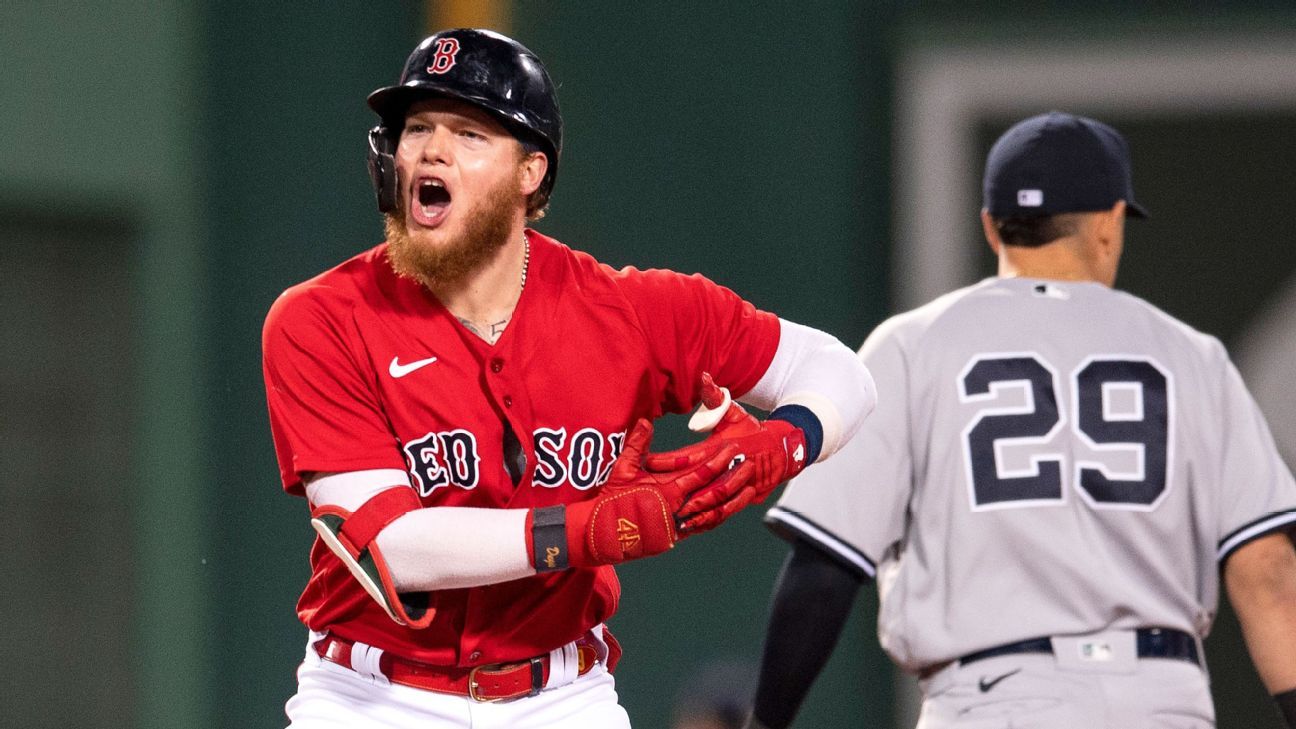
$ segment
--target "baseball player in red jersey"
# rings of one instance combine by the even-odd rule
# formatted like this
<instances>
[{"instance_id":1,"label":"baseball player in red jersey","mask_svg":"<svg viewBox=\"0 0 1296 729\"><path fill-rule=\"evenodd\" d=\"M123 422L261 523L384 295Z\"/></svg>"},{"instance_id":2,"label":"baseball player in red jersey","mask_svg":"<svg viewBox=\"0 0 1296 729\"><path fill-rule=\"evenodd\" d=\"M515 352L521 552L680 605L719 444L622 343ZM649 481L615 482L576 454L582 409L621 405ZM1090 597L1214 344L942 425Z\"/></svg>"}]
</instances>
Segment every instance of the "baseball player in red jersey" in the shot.
<instances>
[{"instance_id":1,"label":"baseball player in red jersey","mask_svg":"<svg viewBox=\"0 0 1296 729\"><path fill-rule=\"evenodd\" d=\"M399 84L377 90L368 99L382 123L370 133L370 170L386 223L387 241L283 293L266 317L263 363L272 429L285 490L307 498L317 539L311 554L312 574L297 607L311 634L297 692L286 707L292 727L627 727L610 674L620 652L605 626L620 600L614 564L663 552L682 539L715 526L849 439L876 399L868 372L850 350L826 334L778 319L704 278L659 270L613 269L525 226L542 215L555 180L563 130L552 82L539 59L518 43L494 32L460 29L429 36L409 57ZM650 454L651 418L685 410L704 402L692 424L708 437L673 453ZM733 395L772 413L759 422L732 401Z\"/></svg>"}]
</instances>

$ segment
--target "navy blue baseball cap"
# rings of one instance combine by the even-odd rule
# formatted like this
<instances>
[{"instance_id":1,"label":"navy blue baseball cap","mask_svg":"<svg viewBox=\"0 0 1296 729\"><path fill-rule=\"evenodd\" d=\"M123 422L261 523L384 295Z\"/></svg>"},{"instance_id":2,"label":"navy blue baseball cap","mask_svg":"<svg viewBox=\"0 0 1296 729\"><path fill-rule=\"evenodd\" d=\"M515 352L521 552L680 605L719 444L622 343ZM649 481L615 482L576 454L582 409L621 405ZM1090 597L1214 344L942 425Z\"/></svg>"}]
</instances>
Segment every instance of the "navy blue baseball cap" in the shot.
<instances>
[{"instance_id":1,"label":"navy blue baseball cap","mask_svg":"<svg viewBox=\"0 0 1296 729\"><path fill-rule=\"evenodd\" d=\"M1105 210L1120 200L1126 201L1129 217L1146 218L1149 213L1133 199L1129 145L1115 129L1099 121L1056 111L1026 119L1007 130L995 143L988 155L983 181L983 205L994 218L1019 217Z\"/></svg>"}]
</instances>

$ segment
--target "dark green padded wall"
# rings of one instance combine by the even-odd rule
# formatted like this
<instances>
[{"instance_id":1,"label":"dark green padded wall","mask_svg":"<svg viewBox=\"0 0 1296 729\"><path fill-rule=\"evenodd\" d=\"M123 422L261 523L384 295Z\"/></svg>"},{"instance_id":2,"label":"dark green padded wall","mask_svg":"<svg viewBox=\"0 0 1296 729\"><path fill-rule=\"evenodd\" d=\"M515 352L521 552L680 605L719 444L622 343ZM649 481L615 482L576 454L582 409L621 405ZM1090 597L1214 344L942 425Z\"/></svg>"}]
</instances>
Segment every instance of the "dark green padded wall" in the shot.
<instances>
[{"instance_id":1,"label":"dark green padded wall","mask_svg":"<svg viewBox=\"0 0 1296 729\"><path fill-rule=\"evenodd\" d=\"M195 161L204 92L195 9L180 0L111 0L73 5L47 0L0 3L0 242L15 259L1 263L6 314L0 416L9 428L0 462L7 533L6 590L19 617L7 621L23 638L0 634L5 656L24 681L4 683L4 725L201 726L208 716L206 682L206 534L198 500L205 488L206 412L201 405L205 368L199 307L203 299L204 212L197 203L205 174ZM39 412L25 418L23 403Z\"/></svg>"},{"instance_id":2,"label":"dark green padded wall","mask_svg":"<svg viewBox=\"0 0 1296 729\"><path fill-rule=\"evenodd\" d=\"M370 89L395 77L423 27L420 3L386 2L313 4L309 7L261 2L221 2L206 15L210 43L211 137L206 159L211 171L213 341L216 375L207 403L215 422L211 482L207 503L213 545L213 657L216 706L215 727L282 727L286 723L282 708L295 686L294 672L304 650L306 634L295 615L295 601L308 575L307 553L313 537L304 500L287 496L280 488L267 422L260 368L260 332L265 313L280 291L381 240L381 226L364 169L365 134L373 120L363 101Z\"/></svg>"}]
</instances>

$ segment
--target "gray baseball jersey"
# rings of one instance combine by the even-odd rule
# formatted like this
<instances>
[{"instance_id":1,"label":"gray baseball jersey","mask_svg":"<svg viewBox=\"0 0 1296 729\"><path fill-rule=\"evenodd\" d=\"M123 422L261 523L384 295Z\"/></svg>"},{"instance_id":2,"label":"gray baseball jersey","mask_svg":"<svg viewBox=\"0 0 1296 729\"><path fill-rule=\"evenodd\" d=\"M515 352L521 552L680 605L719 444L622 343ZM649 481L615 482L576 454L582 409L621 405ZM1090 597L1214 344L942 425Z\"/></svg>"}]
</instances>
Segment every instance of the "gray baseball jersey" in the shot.
<instances>
[{"instance_id":1,"label":"gray baseball jersey","mask_svg":"<svg viewBox=\"0 0 1296 729\"><path fill-rule=\"evenodd\" d=\"M870 335L859 353L878 382L879 405L855 437L833 458L809 468L791 483L766 519L776 530L809 540L880 583L880 643L902 668L913 671L993 646L1043 636L1160 625L1205 636L1216 613L1221 561L1245 542L1296 522L1296 483L1278 455L1268 428L1221 344L1133 296L1093 283L994 278L948 294L917 310L891 318Z\"/></svg>"}]
</instances>

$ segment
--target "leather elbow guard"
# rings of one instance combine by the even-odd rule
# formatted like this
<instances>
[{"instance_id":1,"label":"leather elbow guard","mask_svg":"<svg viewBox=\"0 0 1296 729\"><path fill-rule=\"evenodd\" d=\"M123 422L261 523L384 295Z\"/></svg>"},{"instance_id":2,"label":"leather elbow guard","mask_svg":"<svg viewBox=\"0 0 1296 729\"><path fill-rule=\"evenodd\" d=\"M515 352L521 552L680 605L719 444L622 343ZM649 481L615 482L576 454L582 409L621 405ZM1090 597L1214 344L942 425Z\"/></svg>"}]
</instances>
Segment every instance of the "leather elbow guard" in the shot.
<instances>
[{"instance_id":1,"label":"leather elbow guard","mask_svg":"<svg viewBox=\"0 0 1296 729\"><path fill-rule=\"evenodd\" d=\"M311 523L321 540L348 569L362 587L384 610L398 624L417 629L428 627L434 614L429 608L429 593L398 593L385 560L374 540L382 529L405 513L421 508L421 503L416 493L408 487L400 486L381 491L352 512L333 505L323 505L312 510Z\"/></svg>"}]
</instances>

